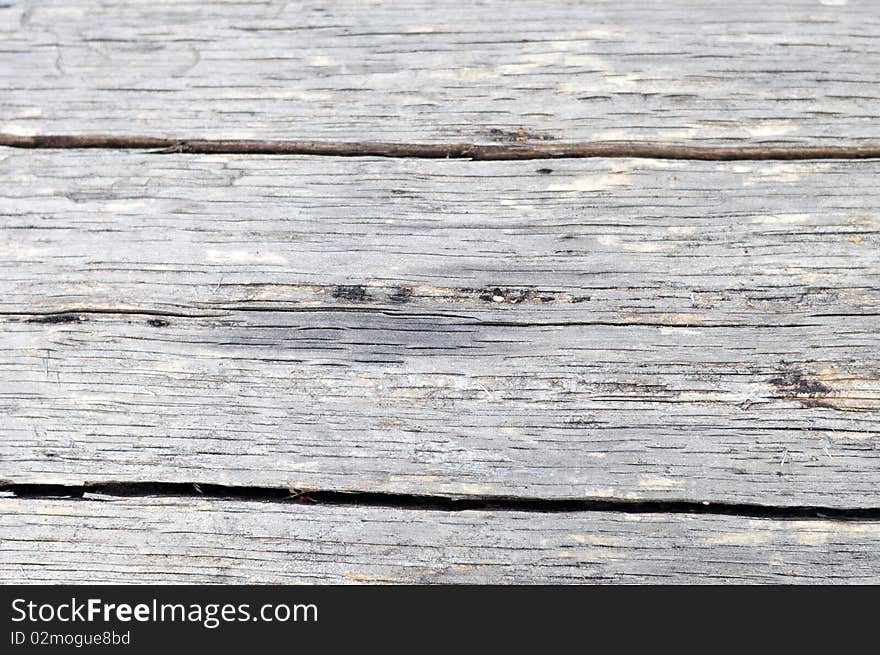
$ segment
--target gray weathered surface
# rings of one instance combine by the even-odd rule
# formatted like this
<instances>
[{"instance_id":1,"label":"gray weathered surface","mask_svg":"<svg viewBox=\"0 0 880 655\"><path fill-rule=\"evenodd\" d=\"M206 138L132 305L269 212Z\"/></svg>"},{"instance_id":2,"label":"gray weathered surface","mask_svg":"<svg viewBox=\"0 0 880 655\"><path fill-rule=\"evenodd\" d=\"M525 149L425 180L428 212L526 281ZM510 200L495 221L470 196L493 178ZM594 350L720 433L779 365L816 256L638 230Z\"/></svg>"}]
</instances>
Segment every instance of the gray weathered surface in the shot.
<instances>
[{"instance_id":1,"label":"gray weathered surface","mask_svg":"<svg viewBox=\"0 0 880 655\"><path fill-rule=\"evenodd\" d=\"M106 499L102 502L0 499L0 580L9 583L249 583L562 583L605 582L631 583L880 582L880 522L782 521L723 516L635 515L612 512L557 514L469 511L453 513L388 509L297 506L236 501L213 502L194 499Z\"/></svg>"},{"instance_id":2,"label":"gray weathered surface","mask_svg":"<svg viewBox=\"0 0 880 655\"><path fill-rule=\"evenodd\" d=\"M160 155L6 150L0 168L3 207L0 390L4 417L0 477L17 482L79 483L100 480L174 481L441 494L703 500L787 505L878 506L880 387L877 323L878 279L876 162L766 163L739 164L639 161L572 161L543 163Z\"/></svg>"},{"instance_id":3,"label":"gray weathered surface","mask_svg":"<svg viewBox=\"0 0 880 655\"><path fill-rule=\"evenodd\" d=\"M872 0L760 0L644 3L638 0L491 2L451 5L434 2L192 2L69 0L7 3L0 11L0 133L114 133L182 136L417 141L651 140L684 143L858 143L880 138L878 89L880 17Z\"/></svg>"},{"instance_id":4,"label":"gray weathered surface","mask_svg":"<svg viewBox=\"0 0 880 655\"><path fill-rule=\"evenodd\" d=\"M107 151L0 149L0 579L4 582L466 582L880 582L880 504L880 161L714 162L615 159L504 162L286 156L219 156L122 152L115 141ZM339 143L391 142L404 145L622 143L736 147L773 145L849 147L880 144L880 15L870 0L515 2L445 3L62 0L0 4L0 135L35 135L121 135ZM207 483L282 489L520 498L486 511L440 512L436 501L386 495L377 509L375 496L312 492L311 505L252 500L274 492L219 490L214 499L187 496ZM751 518L834 514L821 508L874 508L851 521ZM557 498L617 500L565 505L591 511L543 513ZM38 498L80 492L85 482L122 482L86 487L84 500ZM730 151L702 151L686 156L727 157ZM125 498L125 493L181 495Z\"/></svg>"},{"instance_id":5,"label":"gray weathered surface","mask_svg":"<svg viewBox=\"0 0 880 655\"><path fill-rule=\"evenodd\" d=\"M678 162L643 160L593 160L485 162L312 157L185 155L81 151L24 151L0 147L0 203L3 290L0 307L5 312L123 308L200 314L228 308L377 307L424 311L444 307L446 312L514 320L582 320L695 327L743 323L808 325L843 314L873 315L880 299L880 192L875 184L880 162Z\"/></svg>"}]
</instances>

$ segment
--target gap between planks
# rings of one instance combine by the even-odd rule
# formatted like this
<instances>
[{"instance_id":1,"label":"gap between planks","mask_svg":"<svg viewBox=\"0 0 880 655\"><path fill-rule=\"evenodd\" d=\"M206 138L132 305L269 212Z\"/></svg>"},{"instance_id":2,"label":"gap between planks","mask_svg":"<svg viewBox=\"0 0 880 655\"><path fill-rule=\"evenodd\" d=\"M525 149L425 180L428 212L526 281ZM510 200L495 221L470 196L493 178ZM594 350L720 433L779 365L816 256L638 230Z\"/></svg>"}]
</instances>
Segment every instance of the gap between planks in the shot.
<instances>
[{"instance_id":1,"label":"gap between planks","mask_svg":"<svg viewBox=\"0 0 880 655\"><path fill-rule=\"evenodd\" d=\"M98 500L102 498L134 498L151 497L209 499L219 501L238 500L305 505L380 508L403 510L452 512L467 511L554 513L609 512L628 514L676 514L730 516L761 519L794 520L814 518L845 521L880 521L880 507L843 508L826 506L781 506L741 503L676 500L653 500L639 501L599 498L543 498L512 496L471 496L467 497L379 492L340 491L324 489L290 489L278 487L235 486L218 484L149 482L108 482L77 485L51 484L18 484L0 481L0 497L7 494L24 499L69 499Z\"/></svg>"},{"instance_id":2,"label":"gap between planks","mask_svg":"<svg viewBox=\"0 0 880 655\"><path fill-rule=\"evenodd\" d=\"M625 158L712 161L824 160L834 159L851 160L880 158L880 145L852 146L690 146L648 142L600 142L485 145L466 143L407 143L275 140L221 140L127 135L48 135L26 136L0 133L0 146L29 149L129 149L152 150L157 154L178 154L312 155L316 156L445 159L467 159L481 161L496 161L583 158Z\"/></svg>"}]
</instances>

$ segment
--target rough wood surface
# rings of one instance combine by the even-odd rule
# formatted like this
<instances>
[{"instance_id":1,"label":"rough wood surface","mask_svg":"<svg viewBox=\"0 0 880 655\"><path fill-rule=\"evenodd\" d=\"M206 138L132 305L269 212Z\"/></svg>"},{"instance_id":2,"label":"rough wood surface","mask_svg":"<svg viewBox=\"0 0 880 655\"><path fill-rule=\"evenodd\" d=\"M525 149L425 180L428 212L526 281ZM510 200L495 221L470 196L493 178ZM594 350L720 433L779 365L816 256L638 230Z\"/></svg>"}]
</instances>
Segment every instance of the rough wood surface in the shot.
<instances>
[{"instance_id":1,"label":"rough wood surface","mask_svg":"<svg viewBox=\"0 0 880 655\"><path fill-rule=\"evenodd\" d=\"M880 582L880 221L879 160L841 161L834 157L874 157L880 144L880 14L870 0L509 2L242 2L59 0L0 4L0 142L38 150L0 149L0 579L4 582ZM444 155L488 159L559 156L575 145L597 160L451 161ZM720 162L757 156L829 161ZM275 156L278 145L323 156Z\"/></svg>"},{"instance_id":2,"label":"rough wood surface","mask_svg":"<svg viewBox=\"0 0 880 655\"><path fill-rule=\"evenodd\" d=\"M493 162L3 151L0 166L2 232L0 401L4 414L0 477L16 482L79 484L99 480L170 481L435 494L680 500L844 507L878 507L880 384L877 323L878 275L877 162L739 163L629 161Z\"/></svg>"},{"instance_id":3,"label":"rough wood surface","mask_svg":"<svg viewBox=\"0 0 880 655\"><path fill-rule=\"evenodd\" d=\"M234 138L250 137L355 140L503 142L652 140L682 143L861 143L879 138L877 72L880 68L880 17L872 0L760 0L644 3L638 0L486 2L454 5L434 2L233 2L68 0L53 2L17 2L0 5L0 132L137 134Z\"/></svg>"},{"instance_id":4,"label":"rough wood surface","mask_svg":"<svg viewBox=\"0 0 880 655\"><path fill-rule=\"evenodd\" d=\"M234 501L217 502L192 499L127 499L84 501L0 499L0 579L8 583L265 583L729 583L880 582L880 522L782 521L733 517L574 512L569 514L410 511L382 508L314 507Z\"/></svg>"},{"instance_id":5,"label":"rough wood surface","mask_svg":"<svg viewBox=\"0 0 880 655\"><path fill-rule=\"evenodd\" d=\"M24 151L0 147L0 217L2 221L2 311L75 311L79 309L129 309L205 315L231 309L335 307L352 310L381 307L410 311L438 308L516 320L523 316L686 327L751 323L801 326L850 315L871 317L880 299L879 162L682 162L638 160L484 162L315 157L184 155L81 151Z\"/></svg>"}]
</instances>

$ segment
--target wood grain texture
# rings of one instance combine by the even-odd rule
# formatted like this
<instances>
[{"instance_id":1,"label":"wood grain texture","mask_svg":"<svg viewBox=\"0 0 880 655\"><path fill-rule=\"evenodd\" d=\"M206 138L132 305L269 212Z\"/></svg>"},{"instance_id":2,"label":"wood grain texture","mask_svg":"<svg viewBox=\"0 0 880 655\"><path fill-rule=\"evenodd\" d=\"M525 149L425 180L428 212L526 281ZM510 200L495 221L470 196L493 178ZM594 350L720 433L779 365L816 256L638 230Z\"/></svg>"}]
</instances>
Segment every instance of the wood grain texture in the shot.
<instances>
[{"instance_id":1,"label":"wood grain texture","mask_svg":"<svg viewBox=\"0 0 880 655\"><path fill-rule=\"evenodd\" d=\"M876 313L880 290L878 162L678 162L645 160L512 162L425 161L358 158L179 155L78 151L24 151L0 148L0 208L3 232L1 311L75 311L80 308L209 314L232 309L320 307L460 310L486 317L565 319L691 327L743 323L807 325L823 319Z\"/></svg>"},{"instance_id":2,"label":"wood grain texture","mask_svg":"<svg viewBox=\"0 0 880 655\"><path fill-rule=\"evenodd\" d=\"M487 162L5 151L0 165L3 229L0 401L4 414L0 477L17 482L77 484L102 480L170 481L451 495L650 499L853 507L878 507L880 364L877 347L878 265L877 162L739 163L629 161Z\"/></svg>"},{"instance_id":3,"label":"wood grain texture","mask_svg":"<svg viewBox=\"0 0 880 655\"><path fill-rule=\"evenodd\" d=\"M880 583L880 524L875 522L789 521L682 515L637 515L589 512L565 514L413 511L369 508L295 506L237 501L216 502L187 499L101 499L94 501L0 499L0 579L7 583L424 583L863 583Z\"/></svg>"},{"instance_id":4,"label":"wood grain texture","mask_svg":"<svg viewBox=\"0 0 880 655\"><path fill-rule=\"evenodd\" d=\"M7 3L0 10L0 133L135 134L222 138L272 138L492 143L505 142L649 140L682 143L755 143L856 144L880 138L877 124L880 19L871 0L673 1L646 4L637 0L485 2L454 6L432 2L235 2L67 0Z\"/></svg>"}]
</instances>

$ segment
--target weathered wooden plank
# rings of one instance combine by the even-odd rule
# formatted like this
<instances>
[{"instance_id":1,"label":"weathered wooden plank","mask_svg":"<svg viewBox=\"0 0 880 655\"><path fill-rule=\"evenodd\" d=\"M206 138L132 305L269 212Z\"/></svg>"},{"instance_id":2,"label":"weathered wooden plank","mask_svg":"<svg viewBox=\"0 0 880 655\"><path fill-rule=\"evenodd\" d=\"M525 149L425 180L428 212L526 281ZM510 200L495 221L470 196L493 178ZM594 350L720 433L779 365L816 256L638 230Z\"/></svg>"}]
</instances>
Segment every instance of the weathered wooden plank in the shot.
<instances>
[{"instance_id":1,"label":"weathered wooden plank","mask_svg":"<svg viewBox=\"0 0 880 655\"><path fill-rule=\"evenodd\" d=\"M102 480L149 480L446 494L686 499L792 505L877 506L880 382L874 319L825 322L797 329L739 327L702 330L648 326L496 326L465 319L356 312L240 313L217 319L162 319L163 327L152 327L150 317L87 315L59 325L6 316L0 337L3 438L0 442L0 476L17 482L74 483Z\"/></svg>"},{"instance_id":2,"label":"weathered wooden plank","mask_svg":"<svg viewBox=\"0 0 880 655\"><path fill-rule=\"evenodd\" d=\"M803 324L838 314L876 314L880 292L878 162L678 162L645 160L522 162L471 162L313 157L163 156L138 153L15 150L0 148L0 214L3 228L0 309L6 312L122 308L198 313L230 308L327 306L355 308L367 306L426 311L439 307L514 321L535 313L560 319L698 326L747 322Z\"/></svg>"},{"instance_id":3,"label":"weathered wooden plank","mask_svg":"<svg viewBox=\"0 0 880 655\"><path fill-rule=\"evenodd\" d=\"M671 0L651 6L637 0L488 2L451 6L434 2L236 2L63 0L7 3L0 10L0 132L138 134L235 138L250 137L355 140L505 142L642 139L694 143L856 143L879 139L877 75L880 65L880 19L871 0L744 0L740 2Z\"/></svg>"},{"instance_id":4,"label":"weathered wooden plank","mask_svg":"<svg viewBox=\"0 0 880 655\"><path fill-rule=\"evenodd\" d=\"M98 480L172 481L439 494L633 498L846 507L878 506L880 363L877 356L878 257L877 162L761 163L742 164L606 161L529 162L408 161L61 152L33 153L7 150L0 164L2 283L0 478L21 482L78 484Z\"/></svg>"},{"instance_id":5,"label":"weathered wooden plank","mask_svg":"<svg viewBox=\"0 0 880 655\"><path fill-rule=\"evenodd\" d=\"M7 583L473 583L829 583L880 583L880 522L784 521L726 516L600 513L442 512L368 508L295 506L238 501L213 502L190 499L104 499L100 502L0 498L0 579Z\"/></svg>"}]
</instances>

